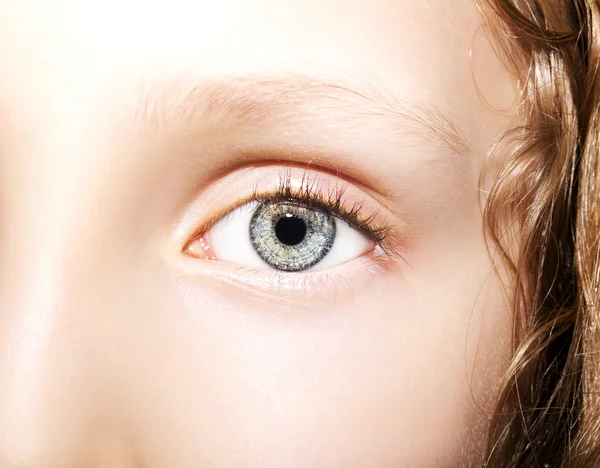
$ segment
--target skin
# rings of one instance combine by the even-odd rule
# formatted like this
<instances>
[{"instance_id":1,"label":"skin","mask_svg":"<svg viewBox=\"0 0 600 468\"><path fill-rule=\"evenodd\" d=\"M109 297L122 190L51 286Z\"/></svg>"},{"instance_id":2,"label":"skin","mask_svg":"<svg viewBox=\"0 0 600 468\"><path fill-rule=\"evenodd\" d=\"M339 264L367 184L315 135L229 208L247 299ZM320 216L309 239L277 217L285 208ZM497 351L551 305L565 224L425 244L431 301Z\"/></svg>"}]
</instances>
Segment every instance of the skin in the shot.
<instances>
[{"instance_id":1,"label":"skin","mask_svg":"<svg viewBox=\"0 0 600 468\"><path fill-rule=\"evenodd\" d=\"M58 467L449 467L476 466L482 462L485 434L500 378L508 363L511 318L483 236L479 181L493 139L510 121L483 102L480 89L497 108L510 101L512 89L488 44L477 35L482 19L469 0L419 2L410 0L252 0L142 2L69 0L4 0L0 5L0 399L0 467ZM387 219L399 256L368 268L361 257L336 267L334 272L303 273L301 282L241 268L232 263L198 258L183 250L190 237L247 194L247 178L269 180L256 174L290 165L347 182ZM366 88L411 111L428 105L447 115L465 144L438 135L409 118L384 119L362 99L296 96L317 81ZM235 101L230 114L201 100L219 93L245 95L243 119ZM194 112L183 113L176 102L191 91ZM276 81L274 99L265 105L264 83Z\"/></svg>"}]
</instances>

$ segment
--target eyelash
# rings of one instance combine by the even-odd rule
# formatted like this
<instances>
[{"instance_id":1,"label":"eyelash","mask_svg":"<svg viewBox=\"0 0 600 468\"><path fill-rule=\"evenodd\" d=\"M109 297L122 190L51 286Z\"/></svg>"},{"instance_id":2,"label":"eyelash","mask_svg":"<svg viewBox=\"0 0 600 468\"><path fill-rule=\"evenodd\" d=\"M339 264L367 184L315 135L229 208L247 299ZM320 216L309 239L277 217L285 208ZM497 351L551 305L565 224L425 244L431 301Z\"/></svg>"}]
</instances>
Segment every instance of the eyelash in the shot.
<instances>
[{"instance_id":1,"label":"eyelash","mask_svg":"<svg viewBox=\"0 0 600 468\"><path fill-rule=\"evenodd\" d=\"M323 211L345 222L352 228L376 244L381 250L385 257L389 259L402 258L392 235L394 225L385 221L385 217L376 209L366 208L367 202L358 199L348 204L347 190L345 186L336 184L332 188L325 184L320 177L307 171L300 177L292 175L295 168L289 166L284 173L280 175L277 187L266 190L260 188L260 182L255 182L254 188L250 196L237 201L226 210L213 218L198 231L186 244L183 250L186 251L189 245L206 234L215 224L242 206L255 202L291 202L303 205L310 208ZM368 216L363 214L369 210Z\"/></svg>"},{"instance_id":2,"label":"eyelash","mask_svg":"<svg viewBox=\"0 0 600 468\"><path fill-rule=\"evenodd\" d=\"M364 203L357 201L350 206L345 203L345 189L341 188L325 191L319 188L317 179L310 179L304 176L299 188L293 187L291 176L288 175L280 180L278 188L273 192L265 194L255 189L250 201L262 202L266 201L273 202L292 202L301 204L313 209L324 211L343 221L370 240L384 247L392 227L387 224L377 226L375 222L379 212L375 212L366 217L361 216L364 211Z\"/></svg>"}]
</instances>

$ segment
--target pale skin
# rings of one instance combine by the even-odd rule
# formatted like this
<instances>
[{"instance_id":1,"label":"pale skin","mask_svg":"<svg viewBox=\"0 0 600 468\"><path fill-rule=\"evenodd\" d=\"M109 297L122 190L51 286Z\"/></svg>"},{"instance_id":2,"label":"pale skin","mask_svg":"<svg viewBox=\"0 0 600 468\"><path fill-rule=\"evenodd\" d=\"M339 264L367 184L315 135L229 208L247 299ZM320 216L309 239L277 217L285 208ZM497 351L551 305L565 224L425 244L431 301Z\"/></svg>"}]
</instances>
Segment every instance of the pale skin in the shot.
<instances>
[{"instance_id":1,"label":"pale skin","mask_svg":"<svg viewBox=\"0 0 600 468\"><path fill-rule=\"evenodd\" d=\"M487 427L500 378L509 361L511 318L483 236L479 178L494 137L506 127L509 118L483 103L477 87L498 103L506 103L512 89L492 52L473 41L482 19L470 0L311 0L299 2L276 0L171 1L167 2L4 0L0 5L0 416L0 464L3 468L256 467L461 467L481 464ZM348 197L360 199L379 224L385 223L397 255L385 256L377 245L326 269L284 273L238 265L236 257L213 260L188 244L254 190L272 191L285 167L299 180L307 175L331 186L344 186Z\"/></svg>"}]
</instances>

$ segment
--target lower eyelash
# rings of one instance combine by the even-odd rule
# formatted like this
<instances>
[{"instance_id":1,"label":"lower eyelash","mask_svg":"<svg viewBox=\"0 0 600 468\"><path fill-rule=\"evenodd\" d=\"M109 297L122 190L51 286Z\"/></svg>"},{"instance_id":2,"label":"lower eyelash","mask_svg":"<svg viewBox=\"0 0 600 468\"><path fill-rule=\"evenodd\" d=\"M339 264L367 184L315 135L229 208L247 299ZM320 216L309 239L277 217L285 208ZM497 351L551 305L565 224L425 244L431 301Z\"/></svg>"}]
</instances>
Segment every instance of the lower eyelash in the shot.
<instances>
[{"instance_id":1,"label":"lower eyelash","mask_svg":"<svg viewBox=\"0 0 600 468\"><path fill-rule=\"evenodd\" d=\"M326 299L330 303L332 299L330 292L339 290L344 300L350 300L349 292L362 290L361 283L369 283L383 272L389 272L395 268L395 264L387 254L380 252L371 258L365 259L359 264L355 264L352 270L342 269L335 271L308 272L291 275L276 271L258 269L240 266L235 268L235 279L231 283L246 289L255 297L257 292L271 296L278 302L287 298L293 300L294 308L297 308L298 300L303 301L308 300L312 301L324 296L318 295L319 291L328 291Z\"/></svg>"}]
</instances>

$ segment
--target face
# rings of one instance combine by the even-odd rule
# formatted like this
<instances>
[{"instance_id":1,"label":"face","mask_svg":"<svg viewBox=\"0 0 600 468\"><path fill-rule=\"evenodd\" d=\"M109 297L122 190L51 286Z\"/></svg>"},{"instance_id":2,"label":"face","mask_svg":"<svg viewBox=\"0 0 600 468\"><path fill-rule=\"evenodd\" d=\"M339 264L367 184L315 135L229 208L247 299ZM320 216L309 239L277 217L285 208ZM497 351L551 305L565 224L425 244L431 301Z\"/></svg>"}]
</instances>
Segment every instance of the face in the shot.
<instances>
[{"instance_id":1,"label":"face","mask_svg":"<svg viewBox=\"0 0 600 468\"><path fill-rule=\"evenodd\" d=\"M511 320L483 235L479 181L490 143L507 122L481 98L503 101L509 89L493 53L478 33L482 19L470 0L416 2L409 0L246 0L143 2L139 1L3 0L0 23L0 465L10 467L435 467L460 467L480 463L486 431L500 377L507 366Z\"/></svg>"}]
</instances>

